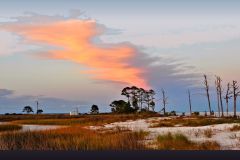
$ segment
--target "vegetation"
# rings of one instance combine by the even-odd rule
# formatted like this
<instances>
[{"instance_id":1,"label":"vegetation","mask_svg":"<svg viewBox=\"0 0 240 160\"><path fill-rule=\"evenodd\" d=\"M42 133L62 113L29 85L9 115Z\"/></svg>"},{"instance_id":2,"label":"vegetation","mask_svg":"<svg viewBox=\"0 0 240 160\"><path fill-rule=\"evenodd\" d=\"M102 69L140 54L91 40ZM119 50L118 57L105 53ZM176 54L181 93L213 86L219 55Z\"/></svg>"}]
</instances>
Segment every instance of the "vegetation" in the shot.
<instances>
[{"instance_id":1,"label":"vegetation","mask_svg":"<svg viewBox=\"0 0 240 160\"><path fill-rule=\"evenodd\" d=\"M150 89L151 90L146 90L142 88L139 88L135 86L131 86L133 87L126 87L123 89L121 94L125 96L129 100L126 102L123 100L117 100L113 101L110 105L112 108L112 112L117 113L130 113L145 110L150 111L150 107L153 112L155 108L154 96L155 94L154 90Z\"/></svg>"},{"instance_id":2,"label":"vegetation","mask_svg":"<svg viewBox=\"0 0 240 160\"><path fill-rule=\"evenodd\" d=\"M217 142L212 142L196 143L189 140L185 135L181 134L175 134L167 133L169 134L159 135L157 138L156 144L157 148L157 149L168 150L219 150L220 148L219 144L215 143Z\"/></svg>"},{"instance_id":3,"label":"vegetation","mask_svg":"<svg viewBox=\"0 0 240 160\"><path fill-rule=\"evenodd\" d=\"M91 113L94 114L98 114L99 113L99 109L97 105L92 105L91 109Z\"/></svg>"},{"instance_id":4,"label":"vegetation","mask_svg":"<svg viewBox=\"0 0 240 160\"><path fill-rule=\"evenodd\" d=\"M84 126L95 125L101 125L116 122L124 121L129 120L133 120L146 118L153 117L158 117L159 115L155 113L150 113L146 112L148 113L143 113L123 114L108 114L88 115L84 115L72 117L68 116L55 116L55 118L52 118L47 115L46 114L46 118L44 118L44 115L39 115L40 118L30 119L32 118L26 119L11 121L18 124L35 124L54 125L80 125Z\"/></svg>"},{"instance_id":5,"label":"vegetation","mask_svg":"<svg viewBox=\"0 0 240 160\"><path fill-rule=\"evenodd\" d=\"M174 127L175 125L182 126L196 127L199 126L205 126L217 124L230 123L240 123L240 119L228 118L213 118L199 117L197 118L187 118L189 119L183 118L175 118L163 120L161 120L158 122L154 121L152 126L150 127Z\"/></svg>"},{"instance_id":6,"label":"vegetation","mask_svg":"<svg viewBox=\"0 0 240 160\"><path fill-rule=\"evenodd\" d=\"M43 110L42 109L38 109L36 114L42 114L43 112Z\"/></svg>"},{"instance_id":7,"label":"vegetation","mask_svg":"<svg viewBox=\"0 0 240 160\"><path fill-rule=\"evenodd\" d=\"M147 149L141 141L145 138L146 133L142 132L133 132L121 130L108 131L103 133L101 133L85 129L84 128L75 126L76 127L70 127L54 130L41 131L29 132L31 131L23 132L11 132L5 133L0 135L0 150L134 150Z\"/></svg>"},{"instance_id":8,"label":"vegetation","mask_svg":"<svg viewBox=\"0 0 240 160\"><path fill-rule=\"evenodd\" d=\"M0 132L7 131L13 131L22 129L22 126L18 125L10 124L3 124L1 125L0 126Z\"/></svg>"},{"instance_id":9,"label":"vegetation","mask_svg":"<svg viewBox=\"0 0 240 160\"><path fill-rule=\"evenodd\" d=\"M110 105L112 108L111 109L113 113L132 113L136 111L134 108L132 108L129 102L125 102L124 100L119 100L117 101L113 101Z\"/></svg>"},{"instance_id":10,"label":"vegetation","mask_svg":"<svg viewBox=\"0 0 240 160\"><path fill-rule=\"evenodd\" d=\"M26 106L24 107L22 112L26 112L28 114L32 112L33 112L33 110L31 106Z\"/></svg>"},{"instance_id":11,"label":"vegetation","mask_svg":"<svg viewBox=\"0 0 240 160\"><path fill-rule=\"evenodd\" d=\"M240 125L234 125L234 126L230 128L230 131L240 131Z\"/></svg>"},{"instance_id":12,"label":"vegetation","mask_svg":"<svg viewBox=\"0 0 240 160\"><path fill-rule=\"evenodd\" d=\"M213 130L209 128L209 129L204 130L203 134L204 132L204 134L207 138L211 138L213 135Z\"/></svg>"}]
</instances>

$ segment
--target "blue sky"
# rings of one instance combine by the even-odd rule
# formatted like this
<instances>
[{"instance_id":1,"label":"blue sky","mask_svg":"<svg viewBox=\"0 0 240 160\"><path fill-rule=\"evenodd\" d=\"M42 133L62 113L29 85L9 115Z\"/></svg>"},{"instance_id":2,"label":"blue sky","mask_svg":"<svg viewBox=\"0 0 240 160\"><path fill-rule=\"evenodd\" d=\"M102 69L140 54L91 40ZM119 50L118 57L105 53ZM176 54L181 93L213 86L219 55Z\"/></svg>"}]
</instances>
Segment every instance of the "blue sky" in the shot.
<instances>
[{"instance_id":1,"label":"blue sky","mask_svg":"<svg viewBox=\"0 0 240 160\"><path fill-rule=\"evenodd\" d=\"M123 44L136 50L135 58L127 61L133 69L138 69L146 71L141 78L152 88L157 91L157 98L160 98L160 89L165 88L169 98L169 110L176 110L183 111L187 110L186 90L190 88L197 93L201 93L202 73L208 74L212 87L214 87L214 74L222 77L224 85L234 79L240 81L238 62L240 58L240 21L240 2L231 0L212 0L208 1L172 0L167 1L145 0L128 0L123 1L111 0L44 0L40 1L28 0L10 0L0 2L0 25L10 25L10 21L16 25L22 23L37 23L36 19L40 17L63 21L70 19L93 20L99 26L104 26L104 33L94 37L93 43L97 45L117 46ZM26 37L17 32L0 29L0 89L0 93L7 93L0 97L0 113L11 112L20 112L24 105L34 105L35 99L39 99L47 112L68 112L77 106L81 112L87 112L93 103L100 105L100 110L109 111L109 104L112 100L121 98L120 91L126 84L118 83L104 79L95 78L91 75L82 73L81 70L87 70L92 64L62 59L58 60L36 58L40 52L45 51L55 46L26 41ZM207 110L206 98L202 96L193 96L193 105L196 110ZM215 107L215 89L212 88L211 96ZM161 109L161 104L157 103L156 109ZM102 61L108 58L103 57Z\"/></svg>"}]
</instances>

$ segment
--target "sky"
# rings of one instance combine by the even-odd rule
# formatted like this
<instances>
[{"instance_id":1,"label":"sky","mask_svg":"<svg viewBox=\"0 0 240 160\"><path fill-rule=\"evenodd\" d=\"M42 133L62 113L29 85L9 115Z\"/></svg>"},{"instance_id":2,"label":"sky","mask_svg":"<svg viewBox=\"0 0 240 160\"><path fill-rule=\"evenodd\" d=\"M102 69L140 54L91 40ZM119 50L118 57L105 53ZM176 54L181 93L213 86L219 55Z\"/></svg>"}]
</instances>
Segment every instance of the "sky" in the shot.
<instances>
[{"instance_id":1,"label":"sky","mask_svg":"<svg viewBox=\"0 0 240 160\"><path fill-rule=\"evenodd\" d=\"M122 88L133 85L147 89L154 89L156 93L156 111L161 109L161 88L165 88L168 99L167 110L188 111L187 89L192 90L193 111L207 111L207 100L204 95L203 84L203 74L207 74L211 88L210 92L213 108L216 112L216 95L214 85L215 75L221 76L223 80L223 87L233 80L240 81L240 67L238 67L240 56L240 2L232 0L190 0L124 0L120 1L114 0L43 0L39 1L29 0L9 0L0 2L0 113L20 113L25 105L36 106L36 100L38 100L45 113L66 113L78 108L80 112L88 112L92 104L97 104L102 112L110 111L109 103L117 99L125 99L121 95Z\"/></svg>"}]
</instances>

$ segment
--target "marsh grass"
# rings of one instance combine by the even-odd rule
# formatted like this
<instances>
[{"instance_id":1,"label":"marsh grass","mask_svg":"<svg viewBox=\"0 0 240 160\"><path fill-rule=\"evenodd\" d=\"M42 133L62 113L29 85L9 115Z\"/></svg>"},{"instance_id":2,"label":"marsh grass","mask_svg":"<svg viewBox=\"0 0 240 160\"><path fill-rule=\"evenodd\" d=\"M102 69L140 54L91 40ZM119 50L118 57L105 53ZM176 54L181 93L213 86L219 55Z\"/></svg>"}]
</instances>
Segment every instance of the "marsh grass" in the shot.
<instances>
[{"instance_id":1,"label":"marsh grass","mask_svg":"<svg viewBox=\"0 0 240 160\"><path fill-rule=\"evenodd\" d=\"M232 131L240 131L240 125L235 125L228 130Z\"/></svg>"},{"instance_id":2,"label":"marsh grass","mask_svg":"<svg viewBox=\"0 0 240 160\"><path fill-rule=\"evenodd\" d=\"M102 125L110 123L123 121L140 119L152 117L157 117L160 115L153 113L145 113L147 114L141 113L138 114L110 114L90 115L82 115L74 117L67 116L69 117L64 116L60 118L53 118L46 116L48 117L43 118L43 117L38 119L34 118L35 119L26 119L14 120L13 123L20 124L30 124L49 125L75 125L90 126L90 125L94 126L98 125Z\"/></svg>"},{"instance_id":3,"label":"marsh grass","mask_svg":"<svg viewBox=\"0 0 240 160\"><path fill-rule=\"evenodd\" d=\"M158 122L160 123L155 123L151 125L150 124L150 128L154 128L163 127L172 127L176 126L172 123L170 122Z\"/></svg>"},{"instance_id":4,"label":"marsh grass","mask_svg":"<svg viewBox=\"0 0 240 160\"><path fill-rule=\"evenodd\" d=\"M205 136L205 137L209 138L212 138L213 134L214 136L213 130L209 128L209 129L204 130L203 133Z\"/></svg>"},{"instance_id":5,"label":"marsh grass","mask_svg":"<svg viewBox=\"0 0 240 160\"><path fill-rule=\"evenodd\" d=\"M240 123L240 119L226 118L207 118L203 117L193 118L187 118L177 117L179 118L167 119L163 120L159 120L159 122L154 122L152 126L151 124L151 127L173 127L177 125L180 126L188 126L190 127L205 126L217 124L232 123Z\"/></svg>"},{"instance_id":6,"label":"marsh grass","mask_svg":"<svg viewBox=\"0 0 240 160\"><path fill-rule=\"evenodd\" d=\"M22 126L13 124L4 124L0 125L0 132L7 131L13 131L22 129Z\"/></svg>"},{"instance_id":7,"label":"marsh grass","mask_svg":"<svg viewBox=\"0 0 240 160\"><path fill-rule=\"evenodd\" d=\"M157 149L166 150L218 150L220 149L220 145L218 143L214 142L207 141L207 142L200 143L196 143L189 140L185 135L181 134L175 134L167 133L169 134L160 135L157 137L156 146L157 144Z\"/></svg>"},{"instance_id":8,"label":"marsh grass","mask_svg":"<svg viewBox=\"0 0 240 160\"><path fill-rule=\"evenodd\" d=\"M139 132L122 131L120 128L103 133L99 133L91 130L85 129L79 126L71 127L53 130L41 131L36 131L32 132L28 131L24 132L11 132L5 133L0 135L0 149L3 150L133 150L146 149L144 144L140 143L146 135L146 133L141 131Z\"/></svg>"}]
</instances>

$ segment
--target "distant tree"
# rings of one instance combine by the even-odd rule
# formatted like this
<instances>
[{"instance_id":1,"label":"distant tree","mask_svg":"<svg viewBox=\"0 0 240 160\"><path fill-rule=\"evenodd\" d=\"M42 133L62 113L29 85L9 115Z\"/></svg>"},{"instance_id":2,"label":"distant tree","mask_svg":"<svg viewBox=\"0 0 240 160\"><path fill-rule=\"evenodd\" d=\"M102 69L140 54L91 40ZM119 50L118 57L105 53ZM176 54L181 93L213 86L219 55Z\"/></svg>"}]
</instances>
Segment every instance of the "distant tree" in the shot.
<instances>
[{"instance_id":1,"label":"distant tree","mask_svg":"<svg viewBox=\"0 0 240 160\"><path fill-rule=\"evenodd\" d=\"M31 106L26 106L24 107L22 112L26 112L28 114L31 112L33 112L33 110Z\"/></svg>"},{"instance_id":2,"label":"distant tree","mask_svg":"<svg viewBox=\"0 0 240 160\"><path fill-rule=\"evenodd\" d=\"M211 115L211 105L209 91L209 86L207 78L207 75L204 75L204 84L206 92L206 94L208 101L209 114Z\"/></svg>"},{"instance_id":3,"label":"distant tree","mask_svg":"<svg viewBox=\"0 0 240 160\"><path fill-rule=\"evenodd\" d=\"M219 93L218 80L215 80L215 84L217 96L217 100L218 112L220 118L220 102L218 101L220 101L219 97Z\"/></svg>"},{"instance_id":4,"label":"distant tree","mask_svg":"<svg viewBox=\"0 0 240 160\"><path fill-rule=\"evenodd\" d=\"M93 104L95 105L92 105L91 109L91 113L94 114L98 114L99 113L99 109L97 105Z\"/></svg>"},{"instance_id":5,"label":"distant tree","mask_svg":"<svg viewBox=\"0 0 240 160\"><path fill-rule=\"evenodd\" d=\"M135 110L131 107L129 102L125 102L124 100L116 100L114 101L110 104L112 112L115 113L131 113L137 111Z\"/></svg>"},{"instance_id":6,"label":"distant tree","mask_svg":"<svg viewBox=\"0 0 240 160\"><path fill-rule=\"evenodd\" d=\"M216 81L215 82L217 90L218 100L218 105L220 101L221 112L221 116L224 117L224 113L223 106L222 96L223 92L221 83L222 81L220 77L218 76L216 76Z\"/></svg>"},{"instance_id":7,"label":"distant tree","mask_svg":"<svg viewBox=\"0 0 240 160\"><path fill-rule=\"evenodd\" d=\"M127 97L129 103L130 103L130 99L131 89L130 87L125 87L122 91L121 95L123 95Z\"/></svg>"},{"instance_id":8,"label":"distant tree","mask_svg":"<svg viewBox=\"0 0 240 160\"><path fill-rule=\"evenodd\" d=\"M43 110L42 109L38 109L36 113L38 114L42 114L43 112Z\"/></svg>"},{"instance_id":9,"label":"distant tree","mask_svg":"<svg viewBox=\"0 0 240 160\"><path fill-rule=\"evenodd\" d=\"M227 87L226 93L224 98L226 102L226 109L227 115L228 117L228 113L229 105L228 107L229 103L229 99L231 99L232 95L230 93L230 82L229 84L228 82Z\"/></svg>"},{"instance_id":10,"label":"distant tree","mask_svg":"<svg viewBox=\"0 0 240 160\"><path fill-rule=\"evenodd\" d=\"M237 103L237 97L240 96L239 86L237 85L237 81L233 81L232 86L232 90L231 94L233 95L234 103L234 117L237 117L236 113Z\"/></svg>"},{"instance_id":11,"label":"distant tree","mask_svg":"<svg viewBox=\"0 0 240 160\"><path fill-rule=\"evenodd\" d=\"M188 90L188 96L189 106L190 116L192 116L192 108L191 97L191 93L189 89Z\"/></svg>"},{"instance_id":12,"label":"distant tree","mask_svg":"<svg viewBox=\"0 0 240 160\"><path fill-rule=\"evenodd\" d=\"M165 90L163 88L162 91L162 97L163 109L162 109L164 113L165 116L166 112L166 106L168 102L167 101L168 98L167 98L165 94Z\"/></svg>"}]
</instances>

